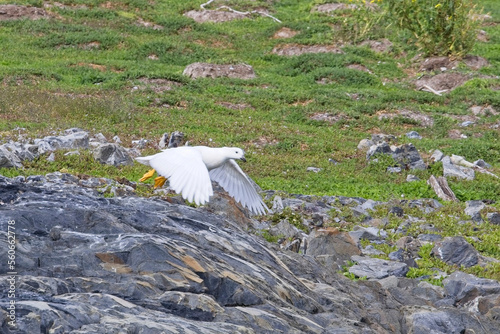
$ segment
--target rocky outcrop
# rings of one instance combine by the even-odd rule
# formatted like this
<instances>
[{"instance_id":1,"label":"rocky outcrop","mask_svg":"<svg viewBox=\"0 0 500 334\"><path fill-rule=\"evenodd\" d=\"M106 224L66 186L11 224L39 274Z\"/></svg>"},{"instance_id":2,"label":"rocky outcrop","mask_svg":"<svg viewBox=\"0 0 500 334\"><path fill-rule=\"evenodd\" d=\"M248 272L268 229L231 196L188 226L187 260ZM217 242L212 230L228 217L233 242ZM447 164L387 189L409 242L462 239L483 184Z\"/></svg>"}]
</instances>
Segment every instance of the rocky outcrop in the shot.
<instances>
[{"instance_id":1,"label":"rocky outcrop","mask_svg":"<svg viewBox=\"0 0 500 334\"><path fill-rule=\"evenodd\" d=\"M231 65L233 64L224 65L196 62L198 63L193 63L187 66L183 72L183 75L187 76L194 79L199 78L215 78L224 77L242 79L252 79L256 78L256 76L252 66L245 64L239 64Z\"/></svg>"},{"instance_id":2,"label":"rocky outcrop","mask_svg":"<svg viewBox=\"0 0 500 334\"><path fill-rule=\"evenodd\" d=\"M493 333L497 327L495 308L500 294L499 284L491 280L474 280L473 276L451 276L444 284L444 289L403 277L406 265L395 261L369 260L363 257L354 258L366 271L390 267L386 272L367 281L352 281L339 274L331 262L321 260L321 238L328 242L335 237L344 242L346 247L336 249L336 253L356 248L349 235L335 232L321 232L310 241L309 255L286 251L249 232L262 224L243 215L236 222L229 215L221 216L205 208L194 208L158 198L143 198L132 196L105 198L96 190L104 184L66 174L55 173L45 176L11 179L0 176L0 229L6 233L8 224L16 230L15 269L7 268L7 261L0 261L1 272L17 271L15 298L17 333L112 333L116 332L157 333L191 332L202 333L416 333L425 330L435 333L448 333L465 328L476 333ZM360 206L358 210L367 210L380 203L341 197L333 199L298 196L282 201L283 207L295 206L314 214L332 204ZM1 276L0 319L3 334L16 332L9 324L8 307L12 299L8 294L12 277ZM462 304L466 298L472 302L481 302L480 312L472 311ZM8 240L0 237L0 258L7 259ZM317 216L309 224L322 224ZM293 234L302 233L288 227Z\"/></svg>"}]
</instances>

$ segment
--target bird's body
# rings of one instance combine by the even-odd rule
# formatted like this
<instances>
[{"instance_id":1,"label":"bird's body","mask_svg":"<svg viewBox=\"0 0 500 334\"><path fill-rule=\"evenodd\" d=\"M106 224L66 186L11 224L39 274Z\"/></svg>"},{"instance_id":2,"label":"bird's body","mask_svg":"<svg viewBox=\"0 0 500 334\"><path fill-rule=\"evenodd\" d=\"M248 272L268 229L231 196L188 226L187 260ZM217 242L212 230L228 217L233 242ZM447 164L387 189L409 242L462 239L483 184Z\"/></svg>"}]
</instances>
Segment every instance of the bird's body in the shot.
<instances>
[{"instance_id":1,"label":"bird's body","mask_svg":"<svg viewBox=\"0 0 500 334\"><path fill-rule=\"evenodd\" d=\"M265 214L268 210L261 198L253 186L251 181L234 160L236 159L245 161L243 149L232 147L213 148L204 146L183 146L164 150L154 155L136 158L138 162L152 167L162 176L169 179L171 188L181 194L183 198L200 205L208 202L213 193L211 181L216 181L236 200L256 214Z\"/></svg>"}]
</instances>

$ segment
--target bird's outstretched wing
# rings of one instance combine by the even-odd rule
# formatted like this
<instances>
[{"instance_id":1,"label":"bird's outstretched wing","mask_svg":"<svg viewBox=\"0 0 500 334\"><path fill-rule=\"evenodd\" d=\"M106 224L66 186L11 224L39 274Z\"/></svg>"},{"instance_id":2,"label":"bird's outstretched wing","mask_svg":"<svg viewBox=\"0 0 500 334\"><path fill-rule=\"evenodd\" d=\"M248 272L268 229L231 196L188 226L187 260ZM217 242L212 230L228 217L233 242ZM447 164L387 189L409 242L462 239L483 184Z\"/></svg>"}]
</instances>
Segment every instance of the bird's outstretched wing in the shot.
<instances>
[{"instance_id":1,"label":"bird's outstretched wing","mask_svg":"<svg viewBox=\"0 0 500 334\"><path fill-rule=\"evenodd\" d=\"M253 186L251 181L234 160L230 159L220 167L213 169L209 172L211 179L217 182L233 197L245 207L247 207L253 214L265 214L269 210Z\"/></svg>"},{"instance_id":2,"label":"bird's outstretched wing","mask_svg":"<svg viewBox=\"0 0 500 334\"><path fill-rule=\"evenodd\" d=\"M208 170L203 162L201 154L196 150L190 147L180 147L165 150L153 156L149 160L149 165L156 170L158 174L169 179L170 187L176 192L181 194L183 198L198 205L207 203L213 194L212 186Z\"/></svg>"}]
</instances>

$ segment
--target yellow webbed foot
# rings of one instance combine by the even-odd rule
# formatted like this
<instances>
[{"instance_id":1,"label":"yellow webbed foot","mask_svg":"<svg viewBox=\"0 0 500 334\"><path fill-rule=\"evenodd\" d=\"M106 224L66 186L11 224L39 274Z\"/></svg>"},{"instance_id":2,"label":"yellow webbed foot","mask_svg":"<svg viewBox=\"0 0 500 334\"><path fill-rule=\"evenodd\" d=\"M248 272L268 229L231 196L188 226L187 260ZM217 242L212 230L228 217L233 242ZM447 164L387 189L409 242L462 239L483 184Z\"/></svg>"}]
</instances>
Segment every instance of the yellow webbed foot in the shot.
<instances>
[{"instance_id":1,"label":"yellow webbed foot","mask_svg":"<svg viewBox=\"0 0 500 334\"><path fill-rule=\"evenodd\" d=\"M156 169L151 169L151 170L144 174L142 178L138 180L141 182L142 182L152 177L156 171L154 170Z\"/></svg>"},{"instance_id":2,"label":"yellow webbed foot","mask_svg":"<svg viewBox=\"0 0 500 334\"><path fill-rule=\"evenodd\" d=\"M167 179L165 177L161 176L160 176L154 179L154 189L161 187L164 185Z\"/></svg>"}]
</instances>

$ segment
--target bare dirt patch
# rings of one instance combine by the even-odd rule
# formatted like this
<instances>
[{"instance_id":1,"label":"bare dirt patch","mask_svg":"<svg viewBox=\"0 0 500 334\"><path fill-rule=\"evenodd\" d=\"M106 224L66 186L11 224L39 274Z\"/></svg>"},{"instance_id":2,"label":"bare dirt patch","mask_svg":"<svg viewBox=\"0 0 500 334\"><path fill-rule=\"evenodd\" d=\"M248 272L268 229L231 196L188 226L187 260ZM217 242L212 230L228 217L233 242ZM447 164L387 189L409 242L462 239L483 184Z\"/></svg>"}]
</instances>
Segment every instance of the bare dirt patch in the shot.
<instances>
[{"instance_id":1,"label":"bare dirt patch","mask_svg":"<svg viewBox=\"0 0 500 334\"><path fill-rule=\"evenodd\" d=\"M256 78L256 76L252 66L245 64L228 65L224 65L205 63L200 63L199 62L188 65L183 72L182 74L194 79L199 78L216 78L223 77L243 79L251 79Z\"/></svg>"},{"instance_id":2,"label":"bare dirt patch","mask_svg":"<svg viewBox=\"0 0 500 334\"><path fill-rule=\"evenodd\" d=\"M144 77L137 79L141 84L134 86L134 90L144 90L149 89L155 92L155 93L159 93L171 90L182 85L177 82L165 79L157 78L153 79Z\"/></svg>"},{"instance_id":3,"label":"bare dirt patch","mask_svg":"<svg viewBox=\"0 0 500 334\"><path fill-rule=\"evenodd\" d=\"M289 38L291 38L298 34L299 32L286 27L282 27L284 28L279 29L273 36L274 39Z\"/></svg>"},{"instance_id":4,"label":"bare dirt patch","mask_svg":"<svg viewBox=\"0 0 500 334\"><path fill-rule=\"evenodd\" d=\"M383 112L378 112L377 115L379 120L386 119L392 119L396 117L400 117L404 118L418 122L421 126L426 127L430 127L434 125L434 119L430 116L424 113L410 110L403 109L397 111L393 113Z\"/></svg>"},{"instance_id":5,"label":"bare dirt patch","mask_svg":"<svg viewBox=\"0 0 500 334\"><path fill-rule=\"evenodd\" d=\"M346 117L342 115L336 115L329 113L316 113L309 117L312 120L319 121L323 121L332 124L344 119Z\"/></svg>"},{"instance_id":6,"label":"bare dirt patch","mask_svg":"<svg viewBox=\"0 0 500 334\"><path fill-rule=\"evenodd\" d=\"M375 52L381 53L390 51L393 45L393 43L387 39L382 39L380 40L370 40L364 41L359 45L362 46L367 46L372 50Z\"/></svg>"},{"instance_id":7,"label":"bare dirt patch","mask_svg":"<svg viewBox=\"0 0 500 334\"><path fill-rule=\"evenodd\" d=\"M213 22L217 23L230 21L235 20L244 19L248 17L243 14L232 12L227 11L211 10L204 10L200 11L192 10L185 13L184 12L184 16L191 18L195 21L199 23L209 22Z\"/></svg>"},{"instance_id":8,"label":"bare dirt patch","mask_svg":"<svg viewBox=\"0 0 500 334\"><path fill-rule=\"evenodd\" d=\"M18 19L27 18L33 20L44 18L48 18L49 14L43 9L35 7L30 7L17 5L13 5L9 4L10 5L0 5L0 21L7 20L14 20Z\"/></svg>"},{"instance_id":9,"label":"bare dirt patch","mask_svg":"<svg viewBox=\"0 0 500 334\"><path fill-rule=\"evenodd\" d=\"M440 92L445 92L450 91L462 85L471 78L470 76L459 73L451 72L445 72L447 73L442 73L432 76L426 75L419 79L415 81L415 85L418 91L427 87L426 86L431 88L435 91Z\"/></svg>"},{"instance_id":10,"label":"bare dirt patch","mask_svg":"<svg viewBox=\"0 0 500 334\"><path fill-rule=\"evenodd\" d=\"M347 68L356 70L366 72L372 74L372 72L367 68L363 65L359 64L351 64L347 66Z\"/></svg>"},{"instance_id":11,"label":"bare dirt patch","mask_svg":"<svg viewBox=\"0 0 500 334\"><path fill-rule=\"evenodd\" d=\"M326 3L328 4L324 4L316 6L311 10L311 12L315 12L330 13L330 12L343 10L350 9L355 9L356 5L352 4L336 3Z\"/></svg>"},{"instance_id":12,"label":"bare dirt patch","mask_svg":"<svg viewBox=\"0 0 500 334\"><path fill-rule=\"evenodd\" d=\"M288 45L283 45L275 47L272 51L272 53L282 56L295 56L307 53L334 53L339 54L344 53L339 47L331 45L308 45L286 44Z\"/></svg>"},{"instance_id":13,"label":"bare dirt patch","mask_svg":"<svg viewBox=\"0 0 500 334\"><path fill-rule=\"evenodd\" d=\"M254 109L251 105L243 103L237 103L225 102L221 102L217 104L228 109L236 110L240 111L246 109Z\"/></svg>"}]
</instances>

